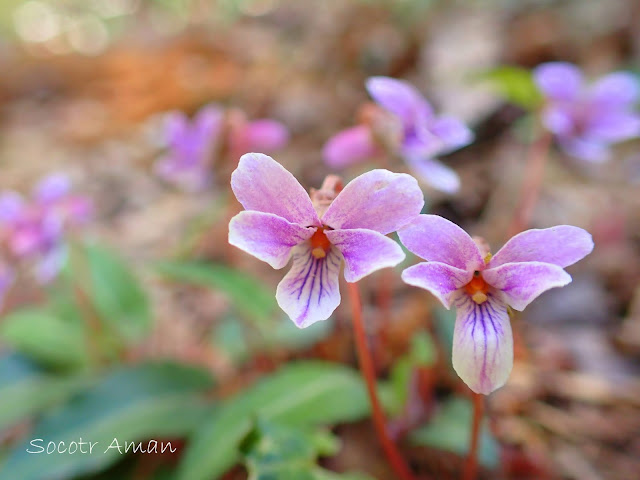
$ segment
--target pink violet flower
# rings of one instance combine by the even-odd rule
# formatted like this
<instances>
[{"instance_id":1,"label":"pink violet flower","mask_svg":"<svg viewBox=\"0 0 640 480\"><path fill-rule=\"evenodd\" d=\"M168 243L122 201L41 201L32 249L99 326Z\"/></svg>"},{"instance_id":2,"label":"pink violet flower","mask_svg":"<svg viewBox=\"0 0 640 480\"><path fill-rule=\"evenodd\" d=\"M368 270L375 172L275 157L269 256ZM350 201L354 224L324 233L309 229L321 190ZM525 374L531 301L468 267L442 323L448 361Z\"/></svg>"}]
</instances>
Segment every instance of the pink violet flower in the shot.
<instances>
[{"instance_id":1,"label":"pink violet flower","mask_svg":"<svg viewBox=\"0 0 640 480\"><path fill-rule=\"evenodd\" d=\"M634 108L640 96L640 85L636 77L630 73L616 72L604 76L590 85L585 83L581 70L573 64L562 62L548 62L540 65L533 70L533 78L545 98L545 105L542 112L542 121L545 128L555 135L559 145L568 155L589 162L602 162L611 158L610 145L640 136L640 115Z\"/></svg>"},{"instance_id":2,"label":"pink violet flower","mask_svg":"<svg viewBox=\"0 0 640 480\"><path fill-rule=\"evenodd\" d=\"M435 215L421 215L411 223L398 231L400 239L407 249L427 261L408 268L402 272L402 279L408 284L428 290L448 309L453 305L457 311L453 342L453 366L459 376L474 392L487 395L502 386L507 380L513 366L513 344L508 307L521 311L533 300L549 289L566 285L573 279L563 268L580 260L593 250L593 242L589 233L578 227L562 225L549 228L528 230L513 237L493 256L482 248L463 230L452 222Z\"/></svg>"},{"instance_id":3,"label":"pink violet flower","mask_svg":"<svg viewBox=\"0 0 640 480\"><path fill-rule=\"evenodd\" d=\"M368 172L354 179L342 189L336 177L328 177L322 190L312 192L314 201L290 172L270 157L259 153L251 153L243 155L231 178L231 186L238 200L245 209L231 220L229 227L229 243L278 269L284 268L292 257L293 266L277 287L276 297L279 305L299 328L303 328L321 320L327 320L340 303L339 274L343 260L345 265L344 276L347 282L355 282L377 270L397 265L406 257L398 243L385 236L408 223L419 214L424 204L423 195L415 179L407 174L397 174L381 169Z\"/></svg>"},{"instance_id":4,"label":"pink violet flower","mask_svg":"<svg viewBox=\"0 0 640 480\"><path fill-rule=\"evenodd\" d=\"M460 183L458 175L452 170L434 158L453 151L472 143L474 136L470 129L459 120L451 116L436 116L431 106L417 89L408 82L387 77L379 76L369 78L366 83L366 88L376 104L384 110L387 116L376 115L372 122L349 128L338 133L325 144L323 155L327 164L335 168L342 168L378 156L386 151L394 155L400 155L416 175L423 181L433 187L448 193L454 193L459 189Z\"/></svg>"},{"instance_id":5,"label":"pink violet flower","mask_svg":"<svg viewBox=\"0 0 640 480\"><path fill-rule=\"evenodd\" d=\"M67 247L64 236L66 230L86 223L92 215L92 204L88 198L70 193L71 185L69 179L64 174L53 174L43 179L35 188L30 203L19 194L11 191L0 194L0 237L9 253L15 259L35 263L34 274L39 282L48 283L57 275L65 260Z\"/></svg>"},{"instance_id":6,"label":"pink violet flower","mask_svg":"<svg viewBox=\"0 0 640 480\"><path fill-rule=\"evenodd\" d=\"M168 151L155 165L155 173L164 180L190 192L203 191L213 183L213 165L217 156L229 154L234 162L241 154L256 150L271 152L278 150L287 144L289 137L288 129L275 120L265 119L248 121L244 113L236 109L225 110L214 104L202 107L191 120L181 112L171 112L166 117L164 134L168 145Z\"/></svg>"}]
</instances>

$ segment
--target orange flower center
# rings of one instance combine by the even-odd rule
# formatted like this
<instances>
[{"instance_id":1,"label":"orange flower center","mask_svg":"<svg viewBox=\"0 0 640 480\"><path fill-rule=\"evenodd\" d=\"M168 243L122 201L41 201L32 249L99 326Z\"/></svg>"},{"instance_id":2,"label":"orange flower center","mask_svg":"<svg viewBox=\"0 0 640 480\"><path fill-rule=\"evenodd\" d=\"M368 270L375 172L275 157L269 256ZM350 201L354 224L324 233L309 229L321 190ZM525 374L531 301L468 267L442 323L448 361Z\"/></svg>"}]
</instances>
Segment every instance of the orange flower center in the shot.
<instances>
[{"instance_id":1,"label":"orange flower center","mask_svg":"<svg viewBox=\"0 0 640 480\"><path fill-rule=\"evenodd\" d=\"M331 243L328 238L324 232L324 227L319 227L310 239L312 249L311 253L316 259L324 258L331 247Z\"/></svg>"},{"instance_id":2,"label":"orange flower center","mask_svg":"<svg viewBox=\"0 0 640 480\"><path fill-rule=\"evenodd\" d=\"M464 287L466 292L471 296L472 300L478 304L484 303L488 299L487 294L489 289L489 285L487 283L482 277L481 272L475 270L472 280Z\"/></svg>"}]
</instances>

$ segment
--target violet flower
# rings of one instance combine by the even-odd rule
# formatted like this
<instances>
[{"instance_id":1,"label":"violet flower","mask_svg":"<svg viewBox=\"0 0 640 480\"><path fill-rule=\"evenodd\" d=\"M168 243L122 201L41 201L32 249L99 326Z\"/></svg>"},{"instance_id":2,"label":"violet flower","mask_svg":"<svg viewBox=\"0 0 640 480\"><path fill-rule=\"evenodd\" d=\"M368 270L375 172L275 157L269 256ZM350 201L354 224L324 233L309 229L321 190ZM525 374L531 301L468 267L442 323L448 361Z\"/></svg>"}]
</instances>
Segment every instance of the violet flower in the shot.
<instances>
[{"instance_id":1,"label":"violet flower","mask_svg":"<svg viewBox=\"0 0 640 480\"><path fill-rule=\"evenodd\" d=\"M551 62L537 66L533 72L534 81L545 97L545 104L542 114L543 125L556 136L559 146L570 156L590 162L603 162L610 158L610 145L640 136L640 114L633 110L640 95L640 87L636 78L631 73L617 72L606 75L589 86L585 84L582 73L578 67L569 63L559 62Z\"/></svg>"},{"instance_id":2,"label":"violet flower","mask_svg":"<svg viewBox=\"0 0 640 480\"><path fill-rule=\"evenodd\" d=\"M508 306L520 311L541 294L549 289L563 286L571 282L571 276L562 269L583 258L593 250L593 243L589 233L577 227L563 225L545 229L528 230L513 237L494 256L482 250L466 232L452 222L435 215L421 215L398 233L402 242L409 250L428 261L408 268L401 274L405 283L426 289L438 298L447 309L454 305L457 311L453 342L453 367L461 378L474 392L487 395L503 385L511 372L513 361L513 343L508 311Z\"/></svg>"},{"instance_id":3,"label":"violet flower","mask_svg":"<svg viewBox=\"0 0 640 480\"><path fill-rule=\"evenodd\" d=\"M34 273L38 281L46 283L52 280L58 273L64 263L67 248L64 238L65 230L88 222L92 212L91 201L85 197L70 194L70 182L67 177L61 174L54 174L45 178L37 185L29 202L16 192L5 192L0 195L0 237L5 244L9 254L18 261L33 262L35 267Z\"/></svg>"},{"instance_id":4,"label":"violet flower","mask_svg":"<svg viewBox=\"0 0 640 480\"><path fill-rule=\"evenodd\" d=\"M371 122L344 130L333 137L326 144L323 152L326 164L335 168L342 168L371 158L386 152L395 155L400 155L416 175L423 181L433 187L448 193L454 193L459 189L460 183L457 173L434 158L453 151L472 143L474 137L469 128L456 118L449 116L436 116L431 106L416 88L407 82L387 77L378 76L369 78L366 83L366 87L373 100L387 113L386 117L378 115Z\"/></svg>"},{"instance_id":5,"label":"violet flower","mask_svg":"<svg viewBox=\"0 0 640 480\"><path fill-rule=\"evenodd\" d=\"M288 143L289 135L287 129L279 122L267 118L249 122L243 112L233 109L226 111L217 105L206 105L191 120L181 112L172 112L166 117L165 132L169 151L156 163L155 170L158 176L186 191L194 192L201 191L210 186L213 180L213 167L216 157L227 154L234 160L244 153L256 150L271 152L280 149Z\"/></svg>"},{"instance_id":6,"label":"violet flower","mask_svg":"<svg viewBox=\"0 0 640 480\"><path fill-rule=\"evenodd\" d=\"M232 189L245 210L234 217L229 224L229 243L278 269L285 267L292 256L294 265L278 285L276 295L278 303L299 328L304 328L318 321L327 319L340 303L339 276L342 260L345 265L344 276L347 282L355 282L376 270L397 265L406 257L400 246L386 235L407 224L421 211L425 200L415 179L406 174L397 174L381 169L368 172L356 178L342 189L337 177L329 176L321 190L312 191L313 202L295 177L270 157L257 153L243 155L231 178Z\"/></svg>"}]
</instances>

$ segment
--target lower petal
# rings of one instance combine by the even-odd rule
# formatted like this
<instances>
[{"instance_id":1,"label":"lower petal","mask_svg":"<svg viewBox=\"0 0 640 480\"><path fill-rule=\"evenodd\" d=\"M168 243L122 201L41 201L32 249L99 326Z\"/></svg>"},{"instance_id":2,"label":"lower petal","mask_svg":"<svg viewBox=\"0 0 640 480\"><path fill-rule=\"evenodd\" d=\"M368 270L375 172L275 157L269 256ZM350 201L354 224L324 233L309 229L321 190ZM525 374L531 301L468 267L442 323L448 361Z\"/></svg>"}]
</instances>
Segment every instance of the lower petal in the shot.
<instances>
[{"instance_id":1,"label":"lower petal","mask_svg":"<svg viewBox=\"0 0 640 480\"><path fill-rule=\"evenodd\" d=\"M513 364L513 338L506 305L489 293L488 300L480 304L475 303L467 294L462 293L456 303L457 312L453 343L452 362L455 370L462 380L476 393L487 395L505 384L510 374Z\"/></svg>"},{"instance_id":2,"label":"lower petal","mask_svg":"<svg viewBox=\"0 0 640 480\"><path fill-rule=\"evenodd\" d=\"M443 116L436 119L430 126L431 132L437 136L442 141L444 145L442 153L454 151L471 143L475 137L472 132L463 122L453 117Z\"/></svg>"},{"instance_id":3,"label":"lower petal","mask_svg":"<svg viewBox=\"0 0 640 480\"><path fill-rule=\"evenodd\" d=\"M438 161L430 158L424 158L406 157L406 161L409 166L422 181L437 189L450 194L456 193L460 187L460 180L456 172Z\"/></svg>"},{"instance_id":4,"label":"lower petal","mask_svg":"<svg viewBox=\"0 0 640 480\"><path fill-rule=\"evenodd\" d=\"M559 138L559 145L569 156L595 164L605 162L609 159L611 154L608 145L603 142L592 140L593 139L575 138Z\"/></svg>"},{"instance_id":5,"label":"lower petal","mask_svg":"<svg viewBox=\"0 0 640 480\"><path fill-rule=\"evenodd\" d=\"M339 282L338 278L341 262L341 255L335 248L331 248L323 258L316 258L311 253L311 245L307 242L295 248L293 254L293 266L277 287L276 298L279 305L299 328L304 328L318 321L328 319L340 303Z\"/></svg>"},{"instance_id":6,"label":"lower petal","mask_svg":"<svg viewBox=\"0 0 640 480\"><path fill-rule=\"evenodd\" d=\"M349 230L335 230L325 232L331 242L342 254L345 261L345 268L344 272L345 278L348 282L355 282L375 271L383 268L395 266L404 260L405 255L398 243L387 237L375 231L366 229L353 229Z\"/></svg>"},{"instance_id":7,"label":"lower petal","mask_svg":"<svg viewBox=\"0 0 640 480\"><path fill-rule=\"evenodd\" d=\"M474 274L440 262L423 262L408 268L402 272L402 277L403 281L408 284L425 289L437 297L446 308L450 308L452 302L458 296L457 291L471 280Z\"/></svg>"},{"instance_id":8,"label":"lower petal","mask_svg":"<svg viewBox=\"0 0 640 480\"><path fill-rule=\"evenodd\" d=\"M253 211L243 211L231 219L229 226L229 243L267 263L276 269L282 268L288 263L292 248L310 238L316 229L312 227L303 227L289 222L283 218L273 214Z\"/></svg>"}]
</instances>

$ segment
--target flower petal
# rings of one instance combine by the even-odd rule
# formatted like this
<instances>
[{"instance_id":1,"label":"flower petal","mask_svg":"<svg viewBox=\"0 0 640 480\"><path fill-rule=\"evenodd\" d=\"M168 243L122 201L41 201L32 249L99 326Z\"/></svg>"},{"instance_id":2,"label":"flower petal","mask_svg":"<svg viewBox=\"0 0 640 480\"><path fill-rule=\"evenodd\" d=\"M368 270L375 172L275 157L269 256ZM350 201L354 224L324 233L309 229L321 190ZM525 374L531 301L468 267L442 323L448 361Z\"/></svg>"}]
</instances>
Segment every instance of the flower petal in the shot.
<instances>
[{"instance_id":1,"label":"flower petal","mask_svg":"<svg viewBox=\"0 0 640 480\"><path fill-rule=\"evenodd\" d=\"M206 105L197 112L193 120L193 125L192 127L194 136L204 145L213 144L217 141L222 130L225 114L223 109L216 105Z\"/></svg>"},{"instance_id":2,"label":"flower petal","mask_svg":"<svg viewBox=\"0 0 640 480\"><path fill-rule=\"evenodd\" d=\"M596 164L605 162L610 159L611 153L608 144L593 138L579 137L558 138L559 145L566 154L572 157L588 162Z\"/></svg>"},{"instance_id":3,"label":"flower petal","mask_svg":"<svg viewBox=\"0 0 640 480\"><path fill-rule=\"evenodd\" d=\"M303 226L320 225L318 218L308 194L292 174L269 156L258 153L248 153L241 157L238 166L231 176L231 186L236 197L245 209L275 214L289 221Z\"/></svg>"},{"instance_id":4,"label":"flower petal","mask_svg":"<svg viewBox=\"0 0 640 480\"><path fill-rule=\"evenodd\" d=\"M545 108L543 109L541 118L544 126L551 132L557 135L564 136L571 136L576 127L573 112L569 106L565 105L550 104Z\"/></svg>"},{"instance_id":5,"label":"flower petal","mask_svg":"<svg viewBox=\"0 0 640 480\"><path fill-rule=\"evenodd\" d=\"M239 144L235 146L234 151L241 154L254 151L269 152L276 151L284 147L287 143L289 139L289 133L286 127L279 122L269 119L263 119L250 122L240 129L235 140Z\"/></svg>"},{"instance_id":6,"label":"flower petal","mask_svg":"<svg viewBox=\"0 0 640 480\"><path fill-rule=\"evenodd\" d=\"M432 133L436 135L443 142L444 146L443 150L441 154L447 153L463 147L471 143L474 138L473 132L462 122L456 118L448 116L441 116L433 121L429 127Z\"/></svg>"},{"instance_id":7,"label":"flower petal","mask_svg":"<svg viewBox=\"0 0 640 480\"><path fill-rule=\"evenodd\" d=\"M429 158L420 158L409 156L404 159L414 173L420 180L434 188L449 194L454 194L460 189L460 180L456 172L435 159Z\"/></svg>"},{"instance_id":8,"label":"flower petal","mask_svg":"<svg viewBox=\"0 0 640 480\"><path fill-rule=\"evenodd\" d=\"M398 231L401 242L413 253L426 260L444 263L470 273L485 265L477 245L466 232L455 224L444 218L436 215L423 215L419 216L407 226Z\"/></svg>"},{"instance_id":9,"label":"flower petal","mask_svg":"<svg viewBox=\"0 0 640 480\"><path fill-rule=\"evenodd\" d=\"M340 252L332 248L324 258L318 259L311 255L311 247L309 243L304 243L293 250L293 266L277 287L276 298L279 305L300 329L319 321L328 319L340 303L339 282L338 278L341 262Z\"/></svg>"},{"instance_id":10,"label":"flower petal","mask_svg":"<svg viewBox=\"0 0 640 480\"><path fill-rule=\"evenodd\" d=\"M488 300L481 304L477 304L466 294L461 294L456 304L457 312L453 340L452 359L453 367L462 380L476 393L487 395L504 385L509 377L513 364L513 343L512 332L506 305L489 294Z\"/></svg>"},{"instance_id":11,"label":"flower petal","mask_svg":"<svg viewBox=\"0 0 640 480\"><path fill-rule=\"evenodd\" d=\"M592 85L590 89L590 99L602 108L609 108L632 107L640 96L640 83L634 75L624 72L614 72L603 77Z\"/></svg>"},{"instance_id":12,"label":"flower petal","mask_svg":"<svg viewBox=\"0 0 640 480\"><path fill-rule=\"evenodd\" d=\"M354 229L350 230L338 230L326 231L326 235L330 241L342 254L345 261L344 275L347 282L355 282L375 271L383 268L395 266L404 260L405 256L400 245L393 240L375 231L364 229Z\"/></svg>"},{"instance_id":13,"label":"flower petal","mask_svg":"<svg viewBox=\"0 0 640 480\"><path fill-rule=\"evenodd\" d=\"M550 289L564 286L571 282L571 276L558 265L540 262L518 262L516 263L507 263L494 268L487 269L482 274L485 281L493 287L499 290L503 300L514 309L521 311L532 301L541 294Z\"/></svg>"},{"instance_id":14,"label":"flower petal","mask_svg":"<svg viewBox=\"0 0 640 480\"><path fill-rule=\"evenodd\" d=\"M316 229L303 227L297 224L291 223L283 218L273 214L253 211L243 211L231 219L229 226L229 243L267 263L276 269L283 268L288 262L293 247L307 240L312 236Z\"/></svg>"},{"instance_id":15,"label":"flower petal","mask_svg":"<svg viewBox=\"0 0 640 480\"><path fill-rule=\"evenodd\" d=\"M62 244L60 244L52 248L43 255L38 261L34 267L34 276L39 283L44 285L49 283L55 279L66 263L68 256L68 248Z\"/></svg>"},{"instance_id":16,"label":"flower petal","mask_svg":"<svg viewBox=\"0 0 640 480\"><path fill-rule=\"evenodd\" d=\"M25 208L25 203L21 195L12 191L7 191L0 194L0 225L5 224L12 223L18 220Z\"/></svg>"},{"instance_id":17,"label":"flower petal","mask_svg":"<svg viewBox=\"0 0 640 480\"><path fill-rule=\"evenodd\" d=\"M432 111L431 107L418 90L408 82L388 77L381 76L369 77L366 83L366 88L374 101L387 110L399 116L406 126L412 125L417 121L425 121L432 115Z\"/></svg>"},{"instance_id":18,"label":"flower petal","mask_svg":"<svg viewBox=\"0 0 640 480\"><path fill-rule=\"evenodd\" d=\"M323 157L327 165L333 168L344 168L354 164L362 162L374 157L379 154L379 150L372 137L370 128L364 125L360 125L343 130L328 140L323 149Z\"/></svg>"},{"instance_id":19,"label":"flower petal","mask_svg":"<svg viewBox=\"0 0 640 480\"><path fill-rule=\"evenodd\" d=\"M448 309L458 295L457 291L471 280L473 276L472 272L465 271L444 263L438 262L423 262L408 268L402 272L402 279L407 284L422 288L428 291L438 298L443 305Z\"/></svg>"},{"instance_id":20,"label":"flower petal","mask_svg":"<svg viewBox=\"0 0 640 480\"><path fill-rule=\"evenodd\" d=\"M359 176L346 185L329 207L322 218L323 223L335 229L353 229L362 228L374 230L385 235L405 225L419 214L424 204L424 198L416 180L411 175L394 173L383 169L375 169Z\"/></svg>"},{"instance_id":21,"label":"flower petal","mask_svg":"<svg viewBox=\"0 0 640 480\"><path fill-rule=\"evenodd\" d=\"M43 204L49 204L57 201L69 193L71 187L71 183L67 175L59 173L47 176L36 185L34 192L34 200Z\"/></svg>"},{"instance_id":22,"label":"flower petal","mask_svg":"<svg viewBox=\"0 0 640 480\"><path fill-rule=\"evenodd\" d=\"M572 64L564 62L549 62L540 65L533 70L533 79L538 87L546 97L555 100L572 100L577 98L582 87L583 78L581 70L576 66Z\"/></svg>"},{"instance_id":23,"label":"flower petal","mask_svg":"<svg viewBox=\"0 0 640 480\"><path fill-rule=\"evenodd\" d=\"M564 268L575 263L583 258L593 250L594 244L591 235L582 228L568 225L560 225L544 229L533 229L522 232L511 238L492 258L487 268L494 268L503 264L515 262L541 262L553 264Z\"/></svg>"},{"instance_id":24,"label":"flower petal","mask_svg":"<svg viewBox=\"0 0 640 480\"><path fill-rule=\"evenodd\" d=\"M603 142L620 142L640 136L640 115L634 113L614 110L615 111L606 111L592 116L589 123L586 127L585 135L596 139Z\"/></svg>"}]
</instances>

